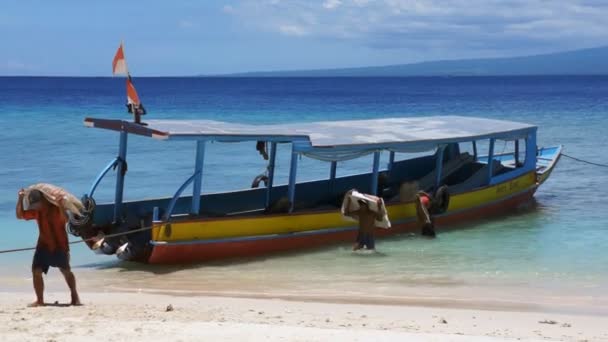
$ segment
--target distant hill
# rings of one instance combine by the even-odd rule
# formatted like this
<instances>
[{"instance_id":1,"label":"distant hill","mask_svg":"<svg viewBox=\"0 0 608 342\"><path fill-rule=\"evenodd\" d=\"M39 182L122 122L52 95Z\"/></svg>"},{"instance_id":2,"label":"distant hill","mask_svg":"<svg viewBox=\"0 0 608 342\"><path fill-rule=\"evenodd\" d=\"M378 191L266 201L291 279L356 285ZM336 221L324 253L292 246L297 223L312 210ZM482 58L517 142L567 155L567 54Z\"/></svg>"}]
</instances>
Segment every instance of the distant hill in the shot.
<instances>
[{"instance_id":1,"label":"distant hill","mask_svg":"<svg viewBox=\"0 0 608 342\"><path fill-rule=\"evenodd\" d=\"M333 69L253 72L225 75L221 76L244 77L374 77L425 76L487 76L532 75L608 75L608 47L602 47L540 55L517 57L434 61L417 63L371 67L365 67Z\"/></svg>"}]
</instances>

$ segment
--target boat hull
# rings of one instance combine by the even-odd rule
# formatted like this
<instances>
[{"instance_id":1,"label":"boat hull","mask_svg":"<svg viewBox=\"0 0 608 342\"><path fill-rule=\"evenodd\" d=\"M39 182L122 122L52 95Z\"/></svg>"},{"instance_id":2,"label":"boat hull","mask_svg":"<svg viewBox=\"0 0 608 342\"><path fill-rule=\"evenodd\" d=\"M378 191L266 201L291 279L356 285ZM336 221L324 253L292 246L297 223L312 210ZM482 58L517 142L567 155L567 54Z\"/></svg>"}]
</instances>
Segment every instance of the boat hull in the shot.
<instances>
[{"instance_id":1,"label":"boat hull","mask_svg":"<svg viewBox=\"0 0 608 342\"><path fill-rule=\"evenodd\" d=\"M307 249L332 244L354 242L357 232L355 226L340 228L297 232L285 234L266 235L240 238L171 242L161 241L151 241L152 247L148 262L154 264L176 264L191 263L230 258L241 258L254 257L267 254ZM532 198L537 187L535 183L526 189L513 193L494 201L468 208L452 211L437 217L436 222L437 229L443 229L474 220L509 213L521 206L527 204ZM377 234L380 237L419 231L413 217L394 222L392 229L378 229Z\"/></svg>"}]
</instances>

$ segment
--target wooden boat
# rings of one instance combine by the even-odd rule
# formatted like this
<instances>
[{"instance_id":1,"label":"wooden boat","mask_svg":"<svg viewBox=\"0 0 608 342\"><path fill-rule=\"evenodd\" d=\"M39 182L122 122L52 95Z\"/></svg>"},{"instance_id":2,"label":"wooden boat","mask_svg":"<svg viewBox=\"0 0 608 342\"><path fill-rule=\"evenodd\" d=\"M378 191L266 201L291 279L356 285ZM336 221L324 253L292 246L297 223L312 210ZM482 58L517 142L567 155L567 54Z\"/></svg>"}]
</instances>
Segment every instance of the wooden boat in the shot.
<instances>
[{"instance_id":1,"label":"wooden boat","mask_svg":"<svg viewBox=\"0 0 608 342\"><path fill-rule=\"evenodd\" d=\"M150 120L144 125L127 121L90 118L85 119L85 126L120 132L119 154L98 176L87 195L91 199L99 182L113 167L118 168L114 203L96 204L90 225L75 230L84 239L119 233L132 233L103 240L103 244L88 241L89 246L109 254L115 253L122 259L158 264L199 262L221 258L246 257L355 240L356 226L342 217L340 207L342 196L351 188L384 197L393 227L377 234L386 235L417 231L413 198L400 192L405 184L415 184L417 189L431 191L447 184L450 194L448 210L435 219L438 228L509 212L529 202L537 189L549 176L561 155L561 146L537 149L536 140L537 127L517 122L458 116L432 116L419 118L405 118L270 125L246 125L204 120L187 121L167 120ZM191 140L196 151L192 174L171 197L123 202L124 169L127 156L127 138L129 134L144 136L169 142ZM205 144L211 142L248 142L269 146L267 186L229 192L201 194ZM296 182L299 157L314 158L328 162L329 178L315 181ZM289 184L277 185L273 183L277 144L291 144ZM372 172L336 178L338 162L355 158L370 158ZM381 153L389 153L389 161L386 167L379 166ZM400 160L394 156L415 153L416 157ZM191 195L182 195L191 184Z\"/></svg>"}]
</instances>

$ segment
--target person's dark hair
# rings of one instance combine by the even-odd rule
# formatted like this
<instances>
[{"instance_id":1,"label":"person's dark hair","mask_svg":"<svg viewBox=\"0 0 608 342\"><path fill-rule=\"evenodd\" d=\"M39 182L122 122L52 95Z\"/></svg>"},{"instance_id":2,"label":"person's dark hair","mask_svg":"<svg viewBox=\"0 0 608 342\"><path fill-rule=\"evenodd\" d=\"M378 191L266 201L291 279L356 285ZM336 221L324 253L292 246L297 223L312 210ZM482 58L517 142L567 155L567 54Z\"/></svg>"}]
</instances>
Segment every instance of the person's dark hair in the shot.
<instances>
[{"instance_id":1,"label":"person's dark hair","mask_svg":"<svg viewBox=\"0 0 608 342\"><path fill-rule=\"evenodd\" d=\"M31 190L28 195L28 202L31 204L29 205L34 204L42 201L43 197L43 194L38 190Z\"/></svg>"}]
</instances>

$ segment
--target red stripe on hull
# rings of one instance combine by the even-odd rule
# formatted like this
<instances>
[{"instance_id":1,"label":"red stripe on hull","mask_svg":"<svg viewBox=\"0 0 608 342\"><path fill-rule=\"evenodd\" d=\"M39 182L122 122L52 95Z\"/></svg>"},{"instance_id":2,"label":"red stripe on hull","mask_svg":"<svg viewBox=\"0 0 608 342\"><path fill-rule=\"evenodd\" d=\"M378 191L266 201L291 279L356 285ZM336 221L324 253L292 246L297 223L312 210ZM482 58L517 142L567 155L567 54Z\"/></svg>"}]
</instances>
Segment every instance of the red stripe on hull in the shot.
<instances>
[{"instance_id":1,"label":"red stripe on hull","mask_svg":"<svg viewBox=\"0 0 608 342\"><path fill-rule=\"evenodd\" d=\"M236 241L205 243L155 245L147 262L154 264L179 264L231 258L253 257L265 254L297 250L342 242L354 242L356 235L356 231L336 231L338 232L300 235L282 235L275 238L251 240L247 241ZM437 227L448 226L500 214L505 214L530 200L536 189L532 189L528 191L499 202L443 216L436 218ZM407 232L415 232L419 229L414 221L395 225L390 229L378 229L377 235L381 237Z\"/></svg>"},{"instance_id":2,"label":"red stripe on hull","mask_svg":"<svg viewBox=\"0 0 608 342\"><path fill-rule=\"evenodd\" d=\"M448 226L481 219L493 216L506 214L518 208L522 205L529 202L533 197L537 187L534 188L506 199L502 201L467 210L449 214L448 215L439 217L435 220L436 226L440 227L444 226Z\"/></svg>"}]
</instances>

